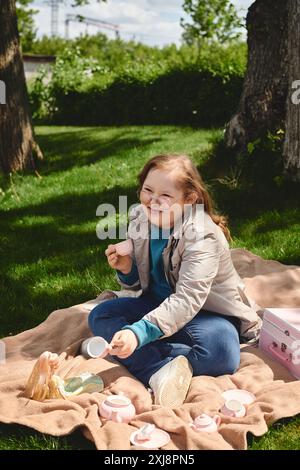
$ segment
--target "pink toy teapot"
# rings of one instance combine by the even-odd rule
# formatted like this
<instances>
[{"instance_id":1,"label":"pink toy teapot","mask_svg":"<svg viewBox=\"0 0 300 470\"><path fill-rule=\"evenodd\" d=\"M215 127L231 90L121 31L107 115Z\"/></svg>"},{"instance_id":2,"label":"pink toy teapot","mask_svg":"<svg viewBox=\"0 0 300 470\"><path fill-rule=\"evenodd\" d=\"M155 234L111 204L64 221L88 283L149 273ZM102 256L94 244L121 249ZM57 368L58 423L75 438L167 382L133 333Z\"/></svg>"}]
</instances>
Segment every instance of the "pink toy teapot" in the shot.
<instances>
[{"instance_id":1,"label":"pink toy teapot","mask_svg":"<svg viewBox=\"0 0 300 470\"><path fill-rule=\"evenodd\" d=\"M122 423L127 423L131 421L135 416L136 411L134 406L129 398L121 394L116 395L111 395L106 398L101 404L99 410L102 417L115 422Z\"/></svg>"},{"instance_id":2,"label":"pink toy teapot","mask_svg":"<svg viewBox=\"0 0 300 470\"><path fill-rule=\"evenodd\" d=\"M209 433L216 432L221 422L221 419L219 415L216 415L212 417L208 415L203 413L194 419L192 423L190 423L190 425L195 431L200 432L207 432Z\"/></svg>"}]
</instances>

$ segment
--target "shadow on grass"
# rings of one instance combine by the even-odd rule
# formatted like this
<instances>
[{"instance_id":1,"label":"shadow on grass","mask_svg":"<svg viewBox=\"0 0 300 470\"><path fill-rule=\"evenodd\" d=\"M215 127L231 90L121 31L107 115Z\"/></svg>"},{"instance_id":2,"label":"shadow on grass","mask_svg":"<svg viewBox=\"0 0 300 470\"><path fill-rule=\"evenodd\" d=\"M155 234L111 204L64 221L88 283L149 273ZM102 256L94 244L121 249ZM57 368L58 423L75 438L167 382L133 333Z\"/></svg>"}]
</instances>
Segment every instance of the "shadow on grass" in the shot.
<instances>
[{"instance_id":1,"label":"shadow on grass","mask_svg":"<svg viewBox=\"0 0 300 470\"><path fill-rule=\"evenodd\" d=\"M112 271L107 264L104 252L108 244L115 240L98 240L95 230L98 220L96 216L96 209L100 203L109 202L118 208L118 198L120 194L128 194L128 205L136 202L136 188L132 188L116 186L112 189L97 193L65 195L51 198L42 203L0 212L0 266L2 273L0 289L0 308L2 319L1 335L6 335L28 329L44 320L53 310L66 307L95 297L102 289L114 286L118 288ZM214 196L220 211L229 215L233 233L238 233L241 226L250 219L262 213L262 219L253 231L262 235L259 243L266 246L272 243L271 236L273 230L277 230L300 222L300 212L294 199L288 199L282 188L270 198L263 194L260 204L256 193L255 204L249 202L255 195L230 190L223 185L215 188ZM299 254L291 253L288 257L283 255L280 261L289 264L300 264ZM265 211L275 208L278 212L277 217Z\"/></svg>"},{"instance_id":2,"label":"shadow on grass","mask_svg":"<svg viewBox=\"0 0 300 470\"><path fill-rule=\"evenodd\" d=\"M93 298L104 288L118 288L113 272L107 264L104 252L108 242L97 239L95 229L98 221L95 214L99 203L108 202L117 207L119 194L128 194L129 204L136 203L135 188L116 186L112 189L86 194L69 194L50 198L45 202L0 212L0 262L1 278L0 289L1 335L5 336L30 328L44 320L53 310L69 306ZM212 158L198 168L212 192L220 211L229 215L232 232L238 234L244 223L255 222L253 233L266 236L259 243L272 244L271 236L273 231L284 230L285 226L294 227L300 222L300 213L298 201L299 187L291 184L278 187L266 183L262 177L254 186L232 188L215 180L226 176L227 169L235 162L223 153L224 163ZM100 159L119 154L136 146L143 148L160 139L158 132L148 133L146 138L137 138L138 130L132 130L132 137L128 137L129 131L124 132L118 128L103 137L99 129L99 139L88 130L77 129L75 133L61 130L54 134L40 135L38 139L41 146L46 149L49 160L42 163L44 173L56 172L93 163ZM79 430L68 437L51 438L14 425L0 425L0 437L4 443L11 438L11 448L74 448L79 449L95 447L83 438ZM299 255L292 254L276 258L284 263L299 264Z\"/></svg>"},{"instance_id":3,"label":"shadow on grass","mask_svg":"<svg viewBox=\"0 0 300 470\"><path fill-rule=\"evenodd\" d=\"M253 225L252 235L261 236L261 241L267 244L272 242L273 233L281 231L296 235L300 221L300 209L299 204L300 184L278 178L278 171L283 172L278 162L272 166L271 155L265 155L261 161L252 161L250 157L237 156L230 150L226 149L219 135L217 136L212 154L203 164L199 165L198 169L204 180L212 196L218 211L228 216L229 224L233 234L238 235L242 227L248 223ZM289 264L300 264L299 250L288 256L277 257L278 261Z\"/></svg>"},{"instance_id":4,"label":"shadow on grass","mask_svg":"<svg viewBox=\"0 0 300 470\"><path fill-rule=\"evenodd\" d=\"M234 225L239 224L244 221L257 218L261 216L262 218L259 225L256 229L257 233L264 233L291 227L300 223L300 208L297 200L300 189L300 185L292 184L287 184L279 188L274 186L246 189L240 188L234 189L230 189L224 185L214 181L208 182L218 209L228 215Z\"/></svg>"},{"instance_id":5,"label":"shadow on grass","mask_svg":"<svg viewBox=\"0 0 300 470\"><path fill-rule=\"evenodd\" d=\"M2 320L0 335L14 334L42 322L54 309L66 307L94 298L100 291L115 284L118 289L118 285L114 279L114 274L108 265L104 252L110 242L114 244L114 240L99 240L96 235L96 226L100 219L96 217L96 209L100 203L109 202L117 208L119 194L128 194L128 207L136 201L135 188L115 187L115 189L97 193L66 195L51 198L40 204L0 212L0 269L2 273L0 288L0 308Z\"/></svg>"},{"instance_id":6,"label":"shadow on grass","mask_svg":"<svg viewBox=\"0 0 300 470\"><path fill-rule=\"evenodd\" d=\"M30 428L21 425L5 424L0 424L0 450L96 450L95 445L84 437L79 429L67 436L57 437L39 433Z\"/></svg>"},{"instance_id":7,"label":"shadow on grass","mask_svg":"<svg viewBox=\"0 0 300 470\"><path fill-rule=\"evenodd\" d=\"M100 203L108 202L117 207L119 194L127 194L130 204L137 202L136 188L116 186L112 189L84 194L67 194L49 198L44 202L0 212L0 268L2 272L0 291L0 307L2 318L1 334L15 333L40 322L53 310L71 305L94 297L101 289L113 286L114 276L112 270L108 267L104 253L108 242L97 239L95 231L97 222L96 209ZM253 239L257 246L272 244L272 233L280 229L285 237L285 226L296 231L296 225L300 223L300 211L298 202L299 186L289 183L278 187L262 178L247 186L239 185L234 189L216 179L224 177L235 160L216 140L216 145L220 145L199 169L212 193L219 211L229 216L230 226L234 235L238 236L245 225L253 224ZM90 163L99 158L112 155L132 146L134 140L136 144L145 145L157 139L158 131L150 129L145 140L133 136L141 135L137 129L99 129L99 136L94 129L79 129L74 132L59 130L46 136L39 135L50 156L49 172L56 171ZM287 264L300 264L299 252L289 252L276 259ZM88 150L86 155L81 153L84 148ZM133 138L127 137L132 130ZM219 140L219 133L214 134Z\"/></svg>"},{"instance_id":8,"label":"shadow on grass","mask_svg":"<svg viewBox=\"0 0 300 470\"><path fill-rule=\"evenodd\" d=\"M105 128L91 128L89 129L79 129L75 131L65 131L61 130L56 133L50 133L46 135L41 134L37 136L37 140L42 150L46 152L47 159L39 163L39 168L45 174L63 171L74 167L78 167L95 163L105 158L115 156L133 148L143 149L148 146L161 140L157 135L150 137L151 132L147 133L147 137L139 137L139 131L127 129L126 130Z\"/></svg>"},{"instance_id":9,"label":"shadow on grass","mask_svg":"<svg viewBox=\"0 0 300 470\"><path fill-rule=\"evenodd\" d=\"M203 177L212 193L218 207L229 215L243 219L255 216L267 210L274 210L299 209L298 201L299 197L300 184L282 180L278 185L275 181L278 170L277 166L274 170L271 164L267 162L265 157L261 164L253 163L249 157L238 157L230 150L225 147L223 141L217 140L213 142L214 148L210 157L202 164L198 168L200 173ZM276 222L280 223L279 218Z\"/></svg>"}]
</instances>

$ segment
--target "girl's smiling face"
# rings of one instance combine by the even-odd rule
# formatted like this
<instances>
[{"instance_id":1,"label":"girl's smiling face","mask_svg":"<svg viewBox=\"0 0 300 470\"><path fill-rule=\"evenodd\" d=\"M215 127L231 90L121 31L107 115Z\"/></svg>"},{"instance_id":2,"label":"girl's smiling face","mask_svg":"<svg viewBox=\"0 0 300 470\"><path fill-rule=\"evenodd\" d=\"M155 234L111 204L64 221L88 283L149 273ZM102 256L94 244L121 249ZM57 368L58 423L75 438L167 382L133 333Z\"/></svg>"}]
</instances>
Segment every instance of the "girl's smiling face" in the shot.
<instances>
[{"instance_id":1,"label":"girl's smiling face","mask_svg":"<svg viewBox=\"0 0 300 470\"><path fill-rule=\"evenodd\" d=\"M196 195L191 199L185 200L183 191L178 184L178 172L176 169L169 171L158 169L153 169L149 171L143 185L140 194L140 200L146 213L148 218L152 224L165 228L169 228L173 226L176 219L182 215L184 204L193 203L196 199Z\"/></svg>"}]
</instances>

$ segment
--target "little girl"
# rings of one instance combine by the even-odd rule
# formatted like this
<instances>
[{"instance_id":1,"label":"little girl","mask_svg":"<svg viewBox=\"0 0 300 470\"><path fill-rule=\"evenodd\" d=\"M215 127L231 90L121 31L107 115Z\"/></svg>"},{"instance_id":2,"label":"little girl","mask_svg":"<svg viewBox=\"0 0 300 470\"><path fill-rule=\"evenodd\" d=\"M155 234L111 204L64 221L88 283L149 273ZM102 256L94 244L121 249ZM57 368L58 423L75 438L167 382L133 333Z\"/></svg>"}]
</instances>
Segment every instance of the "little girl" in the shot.
<instances>
[{"instance_id":1,"label":"little girl","mask_svg":"<svg viewBox=\"0 0 300 470\"><path fill-rule=\"evenodd\" d=\"M212 201L195 166L186 155L158 155L149 160L140 173L138 194L141 203L129 216L128 237L132 240L134 249L131 255L119 256L114 245L109 245L105 252L108 262L116 271L116 276L122 288L129 295L103 301L90 312L89 325L94 335L103 336L110 344L110 354L115 355L122 364L147 387L149 385L153 389L156 404L167 406L178 406L182 404L187 394L192 376L206 375L215 376L234 373L240 365L240 342L257 341L261 322L255 310L239 286L242 282L232 263L228 241L230 237L225 218L214 213ZM195 209L203 206L201 224ZM132 236L138 232L148 235L140 238ZM187 203L189 210L185 210Z\"/></svg>"}]
</instances>

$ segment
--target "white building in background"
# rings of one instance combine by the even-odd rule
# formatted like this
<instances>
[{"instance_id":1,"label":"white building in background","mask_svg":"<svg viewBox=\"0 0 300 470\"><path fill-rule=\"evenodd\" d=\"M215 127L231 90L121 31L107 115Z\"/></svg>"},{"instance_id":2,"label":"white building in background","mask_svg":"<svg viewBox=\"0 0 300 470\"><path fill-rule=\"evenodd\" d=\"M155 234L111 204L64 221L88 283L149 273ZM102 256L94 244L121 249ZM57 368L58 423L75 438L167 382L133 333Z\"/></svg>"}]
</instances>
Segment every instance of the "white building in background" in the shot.
<instances>
[{"instance_id":1,"label":"white building in background","mask_svg":"<svg viewBox=\"0 0 300 470\"><path fill-rule=\"evenodd\" d=\"M50 71L52 66L55 62L55 56L43 55L37 55L23 54L23 58L26 81L32 78L36 75L38 71L41 66L46 67Z\"/></svg>"}]
</instances>

